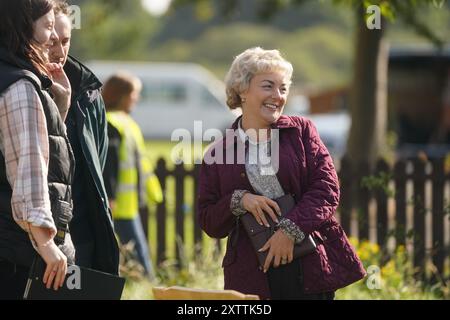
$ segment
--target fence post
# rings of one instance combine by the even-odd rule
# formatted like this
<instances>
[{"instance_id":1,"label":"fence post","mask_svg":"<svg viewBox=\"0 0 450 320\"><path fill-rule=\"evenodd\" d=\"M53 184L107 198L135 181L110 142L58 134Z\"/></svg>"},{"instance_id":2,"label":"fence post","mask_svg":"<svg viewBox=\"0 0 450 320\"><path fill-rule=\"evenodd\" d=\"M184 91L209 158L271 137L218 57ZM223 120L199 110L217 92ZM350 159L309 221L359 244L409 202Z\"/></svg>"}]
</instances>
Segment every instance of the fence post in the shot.
<instances>
[{"instance_id":1,"label":"fence post","mask_svg":"<svg viewBox=\"0 0 450 320\"><path fill-rule=\"evenodd\" d=\"M425 163L420 159L413 159L414 171L413 179L414 193L413 200L414 202L413 207L414 217L413 222L414 234L414 260L413 258L414 267L419 267L419 271L417 275L420 279L424 275L425 267L425 212L426 214L425 205L425 182L426 178L425 173Z\"/></svg>"},{"instance_id":2,"label":"fence post","mask_svg":"<svg viewBox=\"0 0 450 320\"><path fill-rule=\"evenodd\" d=\"M147 240L148 242L149 236L149 209L151 209L147 206L143 207L140 207L139 210L139 214L145 237Z\"/></svg>"},{"instance_id":3,"label":"fence post","mask_svg":"<svg viewBox=\"0 0 450 320\"><path fill-rule=\"evenodd\" d=\"M348 158L344 157L341 161L341 164L339 174L341 196L339 209L340 215L340 222L343 228L347 234L351 235L351 216L353 205L353 183L351 166Z\"/></svg>"},{"instance_id":4,"label":"fence post","mask_svg":"<svg viewBox=\"0 0 450 320\"><path fill-rule=\"evenodd\" d=\"M366 163L360 163L357 168L357 172L355 176L356 184L356 191L357 199L356 199L358 218L358 232L360 240L369 240L369 207L370 193L369 189L361 184L363 177L366 177L370 174L369 165L366 161Z\"/></svg>"},{"instance_id":5,"label":"fence post","mask_svg":"<svg viewBox=\"0 0 450 320\"><path fill-rule=\"evenodd\" d=\"M177 266L181 266L182 258L185 258L184 251L185 238L184 235L184 220L185 216L184 195L184 182L186 174L186 171L184 167L184 162L176 165L174 170L175 182L175 195L176 201L175 208L176 230L176 262Z\"/></svg>"},{"instance_id":6,"label":"fence post","mask_svg":"<svg viewBox=\"0 0 450 320\"><path fill-rule=\"evenodd\" d=\"M388 226L388 210L387 206L388 204L389 190L388 192L390 177L387 181L388 186L382 186L375 191L375 194L377 206L376 218L377 242L380 246L380 247L384 248L384 246L387 242ZM376 168L376 172L377 176L381 178L381 174L387 174L389 175L391 171L389 166L386 161L380 159L377 163Z\"/></svg>"},{"instance_id":7,"label":"fence post","mask_svg":"<svg viewBox=\"0 0 450 320\"><path fill-rule=\"evenodd\" d=\"M444 163L445 165L444 159L435 159L432 163L433 167L432 178L432 239L432 260L438 274L443 276L444 272L444 266L446 254L444 239L444 201L445 203L444 194L445 176ZM434 281L437 281L436 277L434 277Z\"/></svg>"},{"instance_id":8,"label":"fence post","mask_svg":"<svg viewBox=\"0 0 450 320\"><path fill-rule=\"evenodd\" d=\"M401 160L395 164L394 169L395 193L395 202L396 206L395 219L395 227L396 245L405 245L406 241L406 182L406 165L405 161Z\"/></svg>"},{"instance_id":9,"label":"fence post","mask_svg":"<svg viewBox=\"0 0 450 320\"><path fill-rule=\"evenodd\" d=\"M193 222L194 234L194 253L195 257L202 254L202 236L203 234L198 221L198 197L197 195L199 178L200 174L200 164L195 164L193 170L194 188L193 202L194 206L193 213L194 224Z\"/></svg>"},{"instance_id":10,"label":"fence post","mask_svg":"<svg viewBox=\"0 0 450 320\"><path fill-rule=\"evenodd\" d=\"M166 258L166 214L167 210L166 203L167 200L166 195L166 180L168 173L165 159L160 158L157 162L155 173L158 178L160 182L164 197L163 202L157 205L157 233L156 231L157 239L157 265L161 264Z\"/></svg>"}]
</instances>

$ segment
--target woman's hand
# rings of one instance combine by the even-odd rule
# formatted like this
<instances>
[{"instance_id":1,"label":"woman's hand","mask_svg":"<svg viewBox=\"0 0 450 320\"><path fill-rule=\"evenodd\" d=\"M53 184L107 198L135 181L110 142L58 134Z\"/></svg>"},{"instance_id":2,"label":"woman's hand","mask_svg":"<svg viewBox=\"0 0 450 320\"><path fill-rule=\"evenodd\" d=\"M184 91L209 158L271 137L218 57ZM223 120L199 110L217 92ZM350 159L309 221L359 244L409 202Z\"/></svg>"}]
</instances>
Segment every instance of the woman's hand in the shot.
<instances>
[{"instance_id":1,"label":"woman's hand","mask_svg":"<svg viewBox=\"0 0 450 320\"><path fill-rule=\"evenodd\" d=\"M269 215L274 222L278 223L277 215L280 216L281 214L281 210L276 202L264 196L256 195L250 193L246 193L242 198L242 206L254 216L256 220L260 225L270 226L267 221L265 213Z\"/></svg>"},{"instance_id":2,"label":"woman's hand","mask_svg":"<svg viewBox=\"0 0 450 320\"><path fill-rule=\"evenodd\" d=\"M58 63L50 63L46 65L51 75L53 81L53 85L50 89L54 97L55 102L57 105L61 115L61 116L64 121L68 110L70 106L71 98L71 91L72 93L70 82L66 74L65 73L62 65Z\"/></svg>"},{"instance_id":3,"label":"woman's hand","mask_svg":"<svg viewBox=\"0 0 450 320\"><path fill-rule=\"evenodd\" d=\"M293 258L294 241L287 236L282 230L277 230L274 234L259 251L261 252L269 250L268 254L266 258L265 263L263 269L266 273L271 264L273 258L273 265L275 268L282 264L286 264L292 262Z\"/></svg>"},{"instance_id":4,"label":"woman's hand","mask_svg":"<svg viewBox=\"0 0 450 320\"><path fill-rule=\"evenodd\" d=\"M57 290L58 288L63 286L67 270L67 258L56 245L53 240L53 236L48 228L44 228L31 226L30 230L37 245L38 252L46 263L46 269L44 274L43 281L48 290L53 285L54 290Z\"/></svg>"}]
</instances>

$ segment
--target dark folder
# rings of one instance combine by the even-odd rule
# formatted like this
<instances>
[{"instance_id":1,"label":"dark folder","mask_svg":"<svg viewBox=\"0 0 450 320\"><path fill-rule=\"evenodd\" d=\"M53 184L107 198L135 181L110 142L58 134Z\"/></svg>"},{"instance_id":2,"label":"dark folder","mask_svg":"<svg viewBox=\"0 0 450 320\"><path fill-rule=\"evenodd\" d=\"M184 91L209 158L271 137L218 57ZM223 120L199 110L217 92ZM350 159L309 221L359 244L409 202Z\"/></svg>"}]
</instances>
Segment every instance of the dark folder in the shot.
<instances>
[{"instance_id":1,"label":"dark folder","mask_svg":"<svg viewBox=\"0 0 450 320\"><path fill-rule=\"evenodd\" d=\"M269 217L267 220L270 226L268 227L259 225L259 224L251 213L246 213L240 218L244 227L250 239L252 245L256 253L260 267L263 267L268 254L268 250L261 252L257 251L264 246L264 245L276 231L276 223ZM294 244L293 258L295 259L315 252L316 248L316 243L314 239L311 235L306 235L305 239L299 244ZM280 208L283 218L295 205L295 200L293 196L289 194L287 194L275 200Z\"/></svg>"},{"instance_id":2,"label":"dark folder","mask_svg":"<svg viewBox=\"0 0 450 320\"><path fill-rule=\"evenodd\" d=\"M24 294L24 299L35 300L120 300L126 279L114 275L90 269L77 266L68 266L68 272L65 279L64 285L56 291L53 288L47 289L43 282L43 278L46 268L46 264L41 257L36 257L30 270L30 274Z\"/></svg>"}]
</instances>

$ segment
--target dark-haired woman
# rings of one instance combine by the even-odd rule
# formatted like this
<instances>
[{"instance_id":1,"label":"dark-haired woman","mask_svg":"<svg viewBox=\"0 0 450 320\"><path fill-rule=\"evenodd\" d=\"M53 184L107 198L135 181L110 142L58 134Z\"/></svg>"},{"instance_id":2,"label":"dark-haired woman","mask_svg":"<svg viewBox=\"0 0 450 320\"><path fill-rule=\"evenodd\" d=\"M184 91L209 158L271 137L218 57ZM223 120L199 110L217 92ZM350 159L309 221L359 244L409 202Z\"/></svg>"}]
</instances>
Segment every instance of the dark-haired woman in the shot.
<instances>
[{"instance_id":1,"label":"dark-haired woman","mask_svg":"<svg viewBox=\"0 0 450 320\"><path fill-rule=\"evenodd\" d=\"M56 290L63 285L68 263L73 261L75 254L67 227L68 222L71 218L71 179L74 166L73 154L69 145L63 120L68 110L71 92L69 83L60 65L48 63L48 48L57 37L54 28L55 19L52 0L0 0L0 299L20 299L23 295L30 267L37 254L46 262L46 268L43 280L47 287Z\"/></svg>"}]
</instances>

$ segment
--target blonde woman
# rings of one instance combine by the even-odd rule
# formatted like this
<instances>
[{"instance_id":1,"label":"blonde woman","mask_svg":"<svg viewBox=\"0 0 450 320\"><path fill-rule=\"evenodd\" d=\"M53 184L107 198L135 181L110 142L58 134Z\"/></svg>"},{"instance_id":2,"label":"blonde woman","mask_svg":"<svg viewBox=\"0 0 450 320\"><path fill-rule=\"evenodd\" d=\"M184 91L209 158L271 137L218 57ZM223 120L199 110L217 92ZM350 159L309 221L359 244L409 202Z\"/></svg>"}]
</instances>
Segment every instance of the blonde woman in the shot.
<instances>
[{"instance_id":1,"label":"blonde woman","mask_svg":"<svg viewBox=\"0 0 450 320\"><path fill-rule=\"evenodd\" d=\"M210 237L221 238L229 236L226 254L223 261L225 289L232 289L245 293L258 295L263 299L333 299L335 291L364 277L365 272L361 263L334 215L339 201L339 187L337 175L331 158L311 121L302 117L283 116L283 110L287 100L293 71L292 65L282 57L278 50L265 50L261 48L251 48L238 55L234 60L226 78L227 105L232 109L241 107L243 114L234 123L230 132L206 153L201 169L199 188L199 221L202 228ZM262 225L268 225L269 218L276 222L278 229L260 250L268 252L264 267L260 268L249 238L239 221L239 217L245 214L252 215ZM298 259L293 259L293 247L310 235L318 242L315 252ZM274 200L286 194L293 194L297 204L284 218L279 217L280 209ZM236 154L234 163L230 164L224 160L229 152ZM239 150L245 150L244 161L239 161ZM271 154L273 144L277 144L279 153ZM268 155L270 162L262 161L261 155Z\"/></svg>"}]
</instances>

